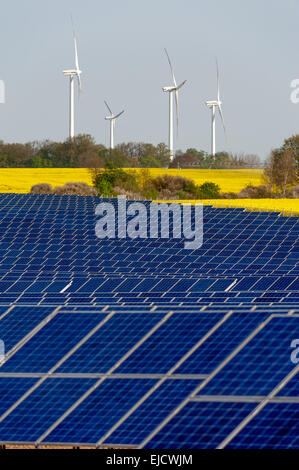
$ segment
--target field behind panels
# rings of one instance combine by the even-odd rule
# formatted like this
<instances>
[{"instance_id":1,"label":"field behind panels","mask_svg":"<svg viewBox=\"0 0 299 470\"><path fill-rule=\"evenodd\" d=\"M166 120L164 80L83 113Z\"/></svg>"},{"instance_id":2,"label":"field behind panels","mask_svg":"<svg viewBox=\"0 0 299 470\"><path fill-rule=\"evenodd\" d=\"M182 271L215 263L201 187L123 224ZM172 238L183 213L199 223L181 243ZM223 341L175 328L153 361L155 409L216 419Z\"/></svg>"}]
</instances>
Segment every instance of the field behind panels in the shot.
<instances>
[{"instance_id":1,"label":"field behind panels","mask_svg":"<svg viewBox=\"0 0 299 470\"><path fill-rule=\"evenodd\" d=\"M39 183L47 183L53 186L61 186L68 182L83 182L92 185L91 175L87 169L26 169L0 169L0 193L29 193L32 186ZM194 180L197 184L201 184L206 181L211 181L217 183L220 187L222 192L227 192L229 191L238 192L249 184L257 185L262 184L262 170L171 170L151 169L151 174L155 176L163 174L180 175ZM293 214L299 215L299 199L237 199L233 200L223 199L205 200L199 201L206 205L215 205L218 207L234 207L245 208L249 210L258 210L267 211L284 212L288 215Z\"/></svg>"},{"instance_id":2,"label":"field behind panels","mask_svg":"<svg viewBox=\"0 0 299 470\"><path fill-rule=\"evenodd\" d=\"M5 342L6 356L0 370L0 443L7 445L130 447L174 449L183 448L299 448L299 377L298 352L291 346L299 336L299 261L298 252L299 218L229 209L204 208L204 242L201 248L193 251L184 249L182 239L112 239L100 240L95 237L95 208L101 199L92 197L17 195L0 195L0 338Z\"/></svg>"},{"instance_id":3,"label":"field behind panels","mask_svg":"<svg viewBox=\"0 0 299 470\"><path fill-rule=\"evenodd\" d=\"M32 185L40 183L48 183L54 186L61 186L68 182L84 182L88 184L92 184L90 173L87 169L48 169L32 169L28 168L22 169L2 169L0 171L0 193L29 193ZM256 185L261 184L261 178L262 170L175 170L151 169L151 174L155 176L166 173L172 175L180 175L193 180L199 185L206 181L212 181L218 184L223 192L229 191L238 192L249 183Z\"/></svg>"}]
</instances>

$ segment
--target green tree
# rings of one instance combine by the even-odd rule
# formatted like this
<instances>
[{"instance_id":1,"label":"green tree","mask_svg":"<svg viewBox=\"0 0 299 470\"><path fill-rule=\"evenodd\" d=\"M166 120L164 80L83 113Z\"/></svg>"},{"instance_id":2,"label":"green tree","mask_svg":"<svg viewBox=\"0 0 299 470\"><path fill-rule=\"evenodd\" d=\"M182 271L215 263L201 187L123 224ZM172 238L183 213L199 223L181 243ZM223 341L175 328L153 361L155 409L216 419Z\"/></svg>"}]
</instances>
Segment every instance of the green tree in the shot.
<instances>
[{"instance_id":1,"label":"green tree","mask_svg":"<svg viewBox=\"0 0 299 470\"><path fill-rule=\"evenodd\" d=\"M281 194L285 197L287 188L297 183L298 179L297 168L295 156L293 149L290 147L283 148L277 149L272 151L270 157L266 160L264 171L263 178L267 185L270 187L271 191L275 191Z\"/></svg>"}]
</instances>

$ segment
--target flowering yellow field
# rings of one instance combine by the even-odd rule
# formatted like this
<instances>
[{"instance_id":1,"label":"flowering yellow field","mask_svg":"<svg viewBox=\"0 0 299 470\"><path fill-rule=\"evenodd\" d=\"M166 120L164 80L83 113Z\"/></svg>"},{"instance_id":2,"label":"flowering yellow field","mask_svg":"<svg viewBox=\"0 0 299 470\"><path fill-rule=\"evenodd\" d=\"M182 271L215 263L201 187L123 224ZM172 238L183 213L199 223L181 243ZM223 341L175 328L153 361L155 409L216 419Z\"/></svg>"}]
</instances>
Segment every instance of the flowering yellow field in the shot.
<instances>
[{"instance_id":1,"label":"flowering yellow field","mask_svg":"<svg viewBox=\"0 0 299 470\"><path fill-rule=\"evenodd\" d=\"M24 169L0 169L0 192L5 193L11 192L14 193L26 193L30 192L31 186L40 183L48 183L54 186L60 186L68 182L83 182L91 184L91 178L87 169L34 169L26 168ZM214 182L220 186L222 192L227 192L229 191L238 192L248 184L258 185L261 184L261 178L262 170L179 170L173 169L169 170L159 169L151 169L151 174L155 176L163 174L178 175L194 180L197 184L201 184L206 181L210 181Z\"/></svg>"},{"instance_id":2,"label":"flowering yellow field","mask_svg":"<svg viewBox=\"0 0 299 470\"><path fill-rule=\"evenodd\" d=\"M172 169L168 170L154 169L150 169L152 176L157 176L160 174L178 175L194 180L196 184L201 184L207 181L213 182L219 185L221 189L221 192L238 192L249 184L256 186L262 184L262 170L200 170L188 169L182 170Z\"/></svg>"},{"instance_id":3,"label":"flowering yellow field","mask_svg":"<svg viewBox=\"0 0 299 470\"><path fill-rule=\"evenodd\" d=\"M243 208L256 211L261 210L261 211L278 212L285 213L285 215L299 215L299 199L232 199L230 200L226 199L222 199L210 200L204 199L206 200L190 201L173 201L171 202L189 203L194 204L195 202L202 203L205 205L211 205L215 207L234 207ZM166 202L164 201L158 201L161 202Z\"/></svg>"},{"instance_id":4,"label":"flowering yellow field","mask_svg":"<svg viewBox=\"0 0 299 470\"><path fill-rule=\"evenodd\" d=\"M40 183L48 183L54 186L61 186L68 182L85 182L91 185L91 179L88 170L84 169L57 169L59 168L51 169L32 169L28 168L16 169L8 169L0 169L0 193L28 193L33 185Z\"/></svg>"},{"instance_id":5,"label":"flowering yellow field","mask_svg":"<svg viewBox=\"0 0 299 470\"><path fill-rule=\"evenodd\" d=\"M40 183L48 183L53 186L61 186L68 182L85 182L91 185L91 177L88 169L0 169L0 193L26 193L30 192L31 186ZM197 184L201 184L206 181L210 181L214 182L220 186L222 192L238 192L248 184L258 185L262 183L261 178L262 170L175 170L150 169L151 173L154 177L160 174L180 175L194 180ZM254 210L285 211L289 213L299 213L299 199L242 199L226 200L205 200L201 202L219 207L244 207Z\"/></svg>"}]
</instances>

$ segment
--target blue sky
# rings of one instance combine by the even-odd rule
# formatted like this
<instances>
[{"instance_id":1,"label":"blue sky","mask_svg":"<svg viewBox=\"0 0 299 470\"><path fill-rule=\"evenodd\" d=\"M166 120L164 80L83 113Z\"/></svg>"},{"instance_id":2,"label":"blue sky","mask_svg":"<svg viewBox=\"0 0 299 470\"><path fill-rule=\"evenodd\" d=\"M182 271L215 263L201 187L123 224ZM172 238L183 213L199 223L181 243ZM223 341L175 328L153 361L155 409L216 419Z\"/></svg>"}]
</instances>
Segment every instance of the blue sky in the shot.
<instances>
[{"instance_id":1,"label":"blue sky","mask_svg":"<svg viewBox=\"0 0 299 470\"><path fill-rule=\"evenodd\" d=\"M285 138L299 131L299 104L293 104L290 99L292 79L299 78L298 30L299 0L184 0L116 0L112 1L90 0L81 1L73 0L11 0L7 2L1 1L0 30L0 78L6 83L6 103L0 105L0 139L10 142L22 142L47 139L64 140L68 134L68 82L61 70L74 66L72 35L70 16L72 12L77 32L80 66L82 70L83 94L79 103L76 96L76 133L91 133L99 143L109 144L108 124L104 119L106 112L103 101L107 100L115 113L125 108L126 112L117 122L115 142L132 141L167 142L168 124L168 96L162 92L162 86L171 85L170 71L163 49L167 47L173 63L177 81L188 80L180 95L180 131L175 143L175 149L193 147L210 151L210 113L204 104L205 99L216 99L215 55L220 65L223 110L228 132L226 139L218 118L217 123L217 150L254 153L265 159L271 149L281 145Z\"/></svg>"}]
</instances>

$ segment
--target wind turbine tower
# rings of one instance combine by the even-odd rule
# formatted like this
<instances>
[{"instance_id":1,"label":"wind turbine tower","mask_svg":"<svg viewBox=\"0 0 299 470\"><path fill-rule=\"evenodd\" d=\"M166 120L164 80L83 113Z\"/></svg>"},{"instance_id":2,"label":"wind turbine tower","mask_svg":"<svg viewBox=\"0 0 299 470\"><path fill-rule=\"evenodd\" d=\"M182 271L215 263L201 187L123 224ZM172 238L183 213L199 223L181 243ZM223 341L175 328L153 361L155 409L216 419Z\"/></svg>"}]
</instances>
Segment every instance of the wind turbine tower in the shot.
<instances>
[{"instance_id":1,"label":"wind turbine tower","mask_svg":"<svg viewBox=\"0 0 299 470\"><path fill-rule=\"evenodd\" d=\"M115 122L117 118L121 116L124 112L125 111L121 111L119 114L115 115L113 113L111 110L111 109L106 101L104 101L105 104L107 108L110 113L110 116L105 117L105 121L106 120L110 121L110 149L114 149L114 138Z\"/></svg>"},{"instance_id":2,"label":"wind turbine tower","mask_svg":"<svg viewBox=\"0 0 299 470\"><path fill-rule=\"evenodd\" d=\"M186 83L186 80L179 85L177 85L173 69L167 50L165 48L165 52L167 56L171 71L173 82L173 86L167 86L162 88L164 92L169 92L169 143L170 161L173 161L174 157L173 133L173 93L175 93L176 107L176 114L177 132L178 135L179 114L178 109L178 92L181 87Z\"/></svg>"},{"instance_id":3,"label":"wind turbine tower","mask_svg":"<svg viewBox=\"0 0 299 470\"><path fill-rule=\"evenodd\" d=\"M211 154L215 159L216 151L216 109L217 107L221 118L224 131L225 132L226 130L223 116L222 107L222 103L220 99L220 91L219 74L219 70L218 63L216 60L217 74L217 100L207 101L206 102L207 107L211 109L212 126L211 129Z\"/></svg>"},{"instance_id":4,"label":"wind turbine tower","mask_svg":"<svg viewBox=\"0 0 299 470\"><path fill-rule=\"evenodd\" d=\"M79 93L83 92L82 91L81 82L81 78L80 76L82 72L79 67L78 54L76 34L73 28L73 34L75 53L75 68L73 69L63 71L63 75L70 78L70 106L69 129L69 136L72 141L75 135L74 114L74 80L76 76L78 80Z\"/></svg>"}]
</instances>

